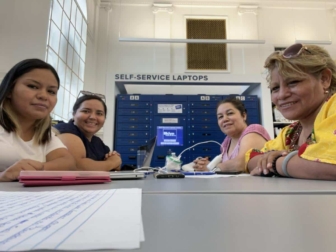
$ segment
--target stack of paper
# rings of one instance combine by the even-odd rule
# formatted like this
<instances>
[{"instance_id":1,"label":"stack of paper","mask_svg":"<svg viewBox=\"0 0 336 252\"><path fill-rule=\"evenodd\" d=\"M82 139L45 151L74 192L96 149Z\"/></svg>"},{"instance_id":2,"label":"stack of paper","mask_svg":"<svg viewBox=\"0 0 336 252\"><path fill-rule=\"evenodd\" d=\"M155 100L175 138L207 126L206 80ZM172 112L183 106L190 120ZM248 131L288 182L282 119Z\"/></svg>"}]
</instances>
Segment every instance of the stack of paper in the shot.
<instances>
[{"instance_id":1,"label":"stack of paper","mask_svg":"<svg viewBox=\"0 0 336 252\"><path fill-rule=\"evenodd\" d=\"M43 192L0 192L0 251L22 251L39 249L76 250L121 249L132 249L140 247L140 241L144 241L144 237L141 214L141 189L113 189L115 190L87 191L65 191Z\"/></svg>"}]
</instances>

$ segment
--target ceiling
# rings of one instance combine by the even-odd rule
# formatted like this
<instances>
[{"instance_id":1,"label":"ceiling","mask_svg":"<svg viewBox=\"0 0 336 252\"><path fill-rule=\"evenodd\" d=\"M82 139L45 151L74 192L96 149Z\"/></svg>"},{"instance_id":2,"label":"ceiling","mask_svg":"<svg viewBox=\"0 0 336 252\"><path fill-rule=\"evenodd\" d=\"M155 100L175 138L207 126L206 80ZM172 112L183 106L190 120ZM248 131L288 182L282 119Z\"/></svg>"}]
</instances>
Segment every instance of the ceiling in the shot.
<instances>
[{"instance_id":1,"label":"ceiling","mask_svg":"<svg viewBox=\"0 0 336 252\"><path fill-rule=\"evenodd\" d=\"M168 3L180 5L196 5L200 4L209 5L238 5L245 4L262 5L269 4L274 5L295 4L313 4L313 3L321 5L326 4L336 4L336 0L287 0L283 1L279 0L102 0L102 2L110 2L116 4L137 4L144 5L156 3Z\"/></svg>"}]
</instances>

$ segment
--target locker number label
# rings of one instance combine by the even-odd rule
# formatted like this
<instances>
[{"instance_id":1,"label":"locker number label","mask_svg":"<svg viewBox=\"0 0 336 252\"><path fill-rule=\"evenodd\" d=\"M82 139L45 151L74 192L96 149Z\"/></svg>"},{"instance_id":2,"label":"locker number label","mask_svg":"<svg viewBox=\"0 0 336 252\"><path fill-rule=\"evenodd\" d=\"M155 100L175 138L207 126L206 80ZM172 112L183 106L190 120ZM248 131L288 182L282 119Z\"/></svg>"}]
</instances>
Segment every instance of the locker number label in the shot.
<instances>
[{"instance_id":1,"label":"locker number label","mask_svg":"<svg viewBox=\"0 0 336 252\"><path fill-rule=\"evenodd\" d=\"M236 96L236 99L243 101L245 101L245 96Z\"/></svg>"},{"instance_id":2,"label":"locker number label","mask_svg":"<svg viewBox=\"0 0 336 252\"><path fill-rule=\"evenodd\" d=\"M173 124L177 124L178 122L178 118L162 118L162 123L164 123L169 124L169 123Z\"/></svg>"},{"instance_id":3,"label":"locker number label","mask_svg":"<svg viewBox=\"0 0 336 252\"><path fill-rule=\"evenodd\" d=\"M135 96L131 95L130 98L130 100L139 100L139 96L137 95Z\"/></svg>"}]
</instances>

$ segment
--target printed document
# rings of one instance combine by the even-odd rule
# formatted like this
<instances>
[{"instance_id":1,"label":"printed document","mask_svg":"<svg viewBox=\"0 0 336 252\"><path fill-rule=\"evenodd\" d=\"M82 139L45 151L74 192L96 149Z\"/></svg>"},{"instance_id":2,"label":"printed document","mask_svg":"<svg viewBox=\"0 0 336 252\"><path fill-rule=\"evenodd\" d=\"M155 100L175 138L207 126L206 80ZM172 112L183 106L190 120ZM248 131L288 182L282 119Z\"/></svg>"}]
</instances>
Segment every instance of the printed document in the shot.
<instances>
[{"instance_id":1,"label":"printed document","mask_svg":"<svg viewBox=\"0 0 336 252\"><path fill-rule=\"evenodd\" d=\"M144 241L144 236L141 213L141 189L112 189L110 190L68 191L28 192L0 192L0 251L22 251L42 249L63 250L87 250L110 249L134 249L140 247L140 241Z\"/></svg>"}]
</instances>

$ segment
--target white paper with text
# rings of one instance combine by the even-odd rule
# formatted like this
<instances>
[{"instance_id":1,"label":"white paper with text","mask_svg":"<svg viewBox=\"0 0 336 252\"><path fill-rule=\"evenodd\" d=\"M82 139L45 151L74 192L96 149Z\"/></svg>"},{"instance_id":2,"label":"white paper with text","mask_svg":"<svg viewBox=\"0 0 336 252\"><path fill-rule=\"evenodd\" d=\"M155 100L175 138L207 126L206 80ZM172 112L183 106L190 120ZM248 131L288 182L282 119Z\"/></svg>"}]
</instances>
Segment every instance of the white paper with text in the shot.
<instances>
[{"instance_id":1,"label":"white paper with text","mask_svg":"<svg viewBox=\"0 0 336 252\"><path fill-rule=\"evenodd\" d=\"M143 229L141 215L141 189L112 189L110 190L70 191L36 192L0 192L0 251L22 251L40 249L67 250L87 250L110 249L132 249L140 247L140 241L144 239Z\"/></svg>"}]
</instances>

